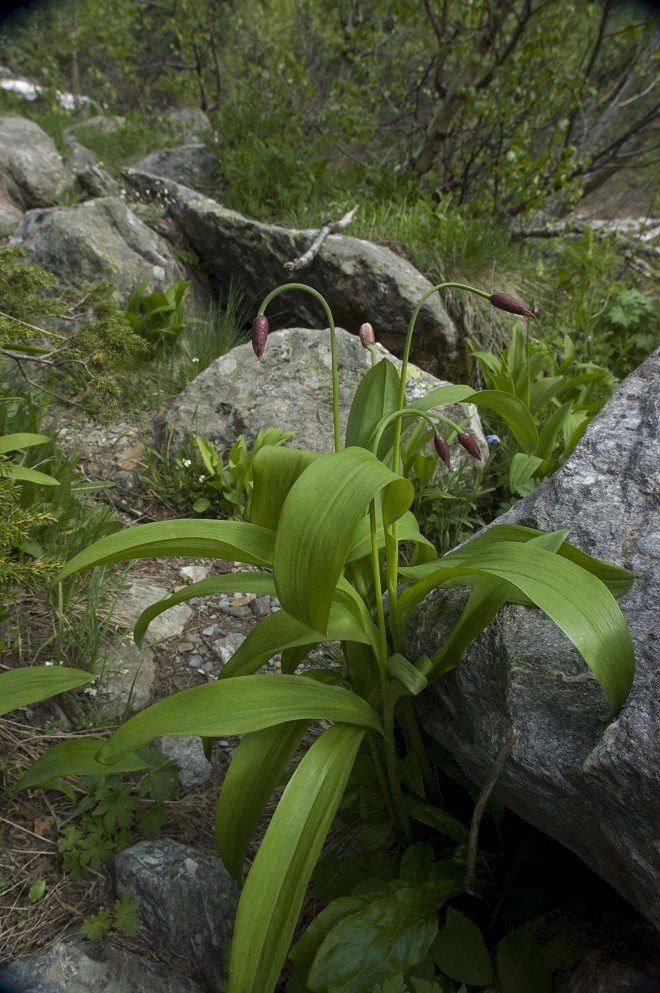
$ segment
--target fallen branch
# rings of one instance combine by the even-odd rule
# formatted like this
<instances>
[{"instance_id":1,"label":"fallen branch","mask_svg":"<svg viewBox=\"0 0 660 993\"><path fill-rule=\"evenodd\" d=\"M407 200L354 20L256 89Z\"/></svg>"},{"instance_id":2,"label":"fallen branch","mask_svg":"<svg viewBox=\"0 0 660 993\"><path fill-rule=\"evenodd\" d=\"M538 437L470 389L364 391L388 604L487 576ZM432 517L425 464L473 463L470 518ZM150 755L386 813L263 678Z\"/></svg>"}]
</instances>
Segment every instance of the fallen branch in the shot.
<instances>
[{"instance_id":1,"label":"fallen branch","mask_svg":"<svg viewBox=\"0 0 660 993\"><path fill-rule=\"evenodd\" d=\"M300 257L284 263L284 268L290 273L308 266L319 252L325 240L330 234L337 233L345 229L352 221L358 209L359 205L355 205L352 209L343 216L340 220L336 221L328 220L324 222L311 246Z\"/></svg>"}]
</instances>

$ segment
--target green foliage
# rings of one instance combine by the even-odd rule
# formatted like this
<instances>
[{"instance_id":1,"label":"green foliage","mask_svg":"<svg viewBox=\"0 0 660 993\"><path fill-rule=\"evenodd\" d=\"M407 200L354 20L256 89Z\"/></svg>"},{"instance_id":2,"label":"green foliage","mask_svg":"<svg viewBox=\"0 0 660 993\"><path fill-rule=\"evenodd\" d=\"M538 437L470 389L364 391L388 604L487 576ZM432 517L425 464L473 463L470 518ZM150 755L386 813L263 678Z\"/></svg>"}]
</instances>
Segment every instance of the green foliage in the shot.
<instances>
[{"instance_id":1,"label":"green foliage","mask_svg":"<svg viewBox=\"0 0 660 993\"><path fill-rule=\"evenodd\" d=\"M217 501L221 514L241 519L246 517L251 493L254 485L253 474L253 466L255 457L264 446L280 446L292 437L295 432L286 432L274 427L259 432L250 450L244 437L240 435L230 450L225 464L215 445L197 434L193 436L206 473L203 479L204 488L213 490L219 496L213 500L206 496L198 496L193 505L193 509L200 514L206 513Z\"/></svg>"},{"instance_id":2,"label":"green foliage","mask_svg":"<svg viewBox=\"0 0 660 993\"><path fill-rule=\"evenodd\" d=\"M248 340L248 333L245 329L249 324L251 317L244 295L232 282L227 292L218 303L213 303L201 313L191 317L179 340L183 356L179 369L180 384L183 388L211 364L217 358Z\"/></svg>"},{"instance_id":3,"label":"green foliage","mask_svg":"<svg viewBox=\"0 0 660 993\"><path fill-rule=\"evenodd\" d=\"M112 930L124 933L130 937L135 937L141 921L137 913L141 902L139 898L132 897L128 890L124 890L119 898L114 901L114 905L112 910L104 908L86 920L81 927L81 931L88 940L93 941L104 937Z\"/></svg>"},{"instance_id":4,"label":"green foliage","mask_svg":"<svg viewBox=\"0 0 660 993\"><path fill-rule=\"evenodd\" d=\"M580 362L576 359L575 346L570 336L565 334L561 353L548 344L530 337L516 325L513 329L509 346L498 355L478 350L470 340L470 350L488 387L522 399L528 406L538 429L538 443L533 453L517 452L510 457L506 494L514 498L526 495L565 461L580 440L592 419L616 388L616 380L606 369L591 362ZM503 447L499 454L503 456L507 449Z\"/></svg>"},{"instance_id":5,"label":"green foliage","mask_svg":"<svg viewBox=\"0 0 660 993\"><path fill-rule=\"evenodd\" d=\"M274 989L291 942L307 887L327 833L346 796L353 768L367 768L367 778L378 782L391 832L410 844L417 824L434 826L465 844L465 827L434 803L434 784L415 723L413 696L459 663L464 650L506 601L539 606L563 629L599 681L612 713L623 704L631 685L635 662L629 632L614 597L628 588L632 578L625 570L593 559L567 544L565 531L549 534L515 526L495 527L439 558L410 512L415 487L400 471L407 453L401 432L419 422L449 425L469 451L471 441L440 410L464 399L499 413L526 454L534 454L539 435L526 405L512 392L446 386L411 404L405 405L407 362L421 298L410 323L401 373L387 360L374 364L355 393L343 448L339 434L337 364L333 361L335 452L325 455L265 444L254 458L250 521L171 521L144 525L107 537L75 557L60 574L61 580L80 569L148 556L203 554L262 568L213 577L183 589L144 611L134 633L139 643L150 621L168 607L201 595L237 590L277 595L283 608L261 620L225 666L218 680L160 701L120 727L108 742L96 742L95 762L137 761L137 749L161 734L243 735L221 790L216 817L216 844L226 867L239 878L248 844L267 803L313 721L325 722L290 777L244 884L237 915L230 968L232 989L265 993ZM406 878L390 880L383 895L356 895L346 941L329 938L316 972L309 966L314 989L326 988L328 964L336 962L338 982L350 990L365 961L377 961L370 940L387 949L387 969L377 975L383 981L422 958L437 936L437 909L463 886L447 866L434 881L420 883L413 859L402 862ZM443 644L429 657L405 658L405 628L413 610L432 588L465 585L468 603ZM342 663L297 674L297 666L312 647L328 641L342 644ZM270 293L261 311L283 290L297 288L313 295L323 307L333 336L335 322L324 298L310 287L289 284ZM258 675L259 668L281 651L283 675ZM400 542L414 549L410 565L401 564ZM61 759L45 757L51 773L68 768ZM387 589L389 616L385 619L382 594ZM482 298L488 293L464 286Z\"/></svg>"},{"instance_id":6,"label":"green foliage","mask_svg":"<svg viewBox=\"0 0 660 993\"><path fill-rule=\"evenodd\" d=\"M140 283L132 292L127 303L125 314L132 328L153 350L163 346L171 348L175 341L186 325L185 306L189 281L181 281L174 284L165 291L145 292L146 282Z\"/></svg>"},{"instance_id":7,"label":"green foliage","mask_svg":"<svg viewBox=\"0 0 660 993\"><path fill-rule=\"evenodd\" d=\"M154 751L149 749L148 761L152 764L152 770L140 780L137 792L119 776L100 774L80 777L79 787L84 795L69 817L77 823L65 827L58 841L58 847L65 873L73 879L80 879L88 870L99 871L112 856L126 847L137 837L158 835L164 824L167 816L164 800L172 798L176 790L176 766Z\"/></svg>"}]
</instances>

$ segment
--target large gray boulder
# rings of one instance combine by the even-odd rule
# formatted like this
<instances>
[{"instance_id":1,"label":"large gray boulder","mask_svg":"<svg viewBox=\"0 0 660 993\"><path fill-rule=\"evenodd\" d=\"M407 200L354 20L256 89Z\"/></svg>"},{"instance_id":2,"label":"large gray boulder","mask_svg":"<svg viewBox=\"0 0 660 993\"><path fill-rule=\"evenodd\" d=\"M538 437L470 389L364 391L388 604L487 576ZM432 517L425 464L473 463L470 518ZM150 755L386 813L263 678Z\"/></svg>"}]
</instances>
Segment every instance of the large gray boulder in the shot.
<instances>
[{"instance_id":1,"label":"large gray boulder","mask_svg":"<svg viewBox=\"0 0 660 993\"><path fill-rule=\"evenodd\" d=\"M220 195L220 187L218 177L217 156L202 142L193 142L155 151L139 161L134 168L139 171L179 183L217 199Z\"/></svg>"},{"instance_id":2,"label":"large gray boulder","mask_svg":"<svg viewBox=\"0 0 660 993\"><path fill-rule=\"evenodd\" d=\"M224 453L242 433L250 445L259 431L274 425L296 433L290 443L295 447L327 452L333 450L333 429L330 343L328 330L314 331L298 327L270 333L262 360L258 361L249 342L237 347L211 364L176 398L165 418L166 433L177 446L184 447L192 431L210 440ZM370 353L362 346L358 337L339 327L337 333L341 430L344 437L351 402L357 387L371 364ZM474 433L485 459L488 449L474 404L458 404L447 410L447 415L461 421ZM423 397L443 383L414 365L409 367L406 397L410 400ZM400 361L378 345L379 354L400 366Z\"/></svg>"},{"instance_id":3,"label":"large gray boulder","mask_svg":"<svg viewBox=\"0 0 660 993\"><path fill-rule=\"evenodd\" d=\"M153 200L163 207L189 245L203 261L213 285L226 292L233 280L243 288L255 310L270 289L292 280L309 283L327 298L337 324L355 333L364 321L372 322L379 340L393 351L400 351L413 309L431 284L409 263L389 249L361 239L339 235L330 235L310 265L290 277L284 267L285 263L301 256L310 246L318 232L297 230L251 220L192 190L168 180L155 180L152 174L126 168L123 173L126 184L144 198ZM420 312L412 353L414 362L423 350L426 368L438 375L452 379L463 362L459 334L437 294L432 295ZM279 296L273 310L273 327L325 327L328 321L319 303L306 293L294 292Z\"/></svg>"},{"instance_id":4,"label":"large gray boulder","mask_svg":"<svg viewBox=\"0 0 660 993\"><path fill-rule=\"evenodd\" d=\"M54 273L62 283L79 287L85 282L106 279L115 285L119 302L123 303L138 283L145 282L145 292L167 289L172 283L185 278L185 274L166 240L142 222L130 207L117 197L108 197L69 206L28 211L23 217L16 232L16 240L23 245L28 261L37 263Z\"/></svg>"},{"instance_id":5,"label":"large gray boulder","mask_svg":"<svg viewBox=\"0 0 660 993\"><path fill-rule=\"evenodd\" d=\"M111 867L118 895L127 890L133 897L140 897L139 915L150 931L157 944L198 964L217 987L226 979L227 958L239 896L239 887L229 875L217 856L201 853L188 846L167 838L141 841L115 856Z\"/></svg>"},{"instance_id":6,"label":"large gray boulder","mask_svg":"<svg viewBox=\"0 0 660 993\"><path fill-rule=\"evenodd\" d=\"M635 586L619 601L631 629L638 666L631 695L617 717L605 725L599 718L607 708L597 682L563 634L537 610L508 605L467 652L459 668L433 686L418 702L423 722L432 736L451 750L466 771L479 784L488 779L502 747L514 730L518 736L494 793L512 809L572 850L660 928L660 465L660 349L627 379L595 419L565 466L499 520L551 530L570 527L569 540L586 552L619 563L635 572ZM408 651L412 658L438 649L457 606L451 593L436 592L423 603L411 622Z\"/></svg>"},{"instance_id":7,"label":"large gray boulder","mask_svg":"<svg viewBox=\"0 0 660 993\"><path fill-rule=\"evenodd\" d=\"M10 229L14 228L26 210L54 204L65 180L64 164L52 140L37 124L18 116L0 117L0 224Z\"/></svg>"}]
</instances>

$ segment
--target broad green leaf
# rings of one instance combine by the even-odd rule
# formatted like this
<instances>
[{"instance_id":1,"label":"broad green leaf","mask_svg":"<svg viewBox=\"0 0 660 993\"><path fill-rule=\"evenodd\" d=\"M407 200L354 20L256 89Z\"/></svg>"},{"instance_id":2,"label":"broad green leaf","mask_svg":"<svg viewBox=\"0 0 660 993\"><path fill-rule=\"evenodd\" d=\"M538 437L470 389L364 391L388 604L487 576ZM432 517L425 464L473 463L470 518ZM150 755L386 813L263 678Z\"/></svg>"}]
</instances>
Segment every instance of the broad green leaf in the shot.
<instances>
[{"instance_id":1,"label":"broad green leaf","mask_svg":"<svg viewBox=\"0 0 660 993\"><path fill-rule=\"evenodd\" d=\"M365 908L343 918L328 934L318 950L306 981L312 993L326 993L331 985L339 986L343 993L358 993L398 972L405 973L422 959L430 947L437 932L438 922L436 906L425 891L413 886L403 886L386 895L373 898Z\"/></svg>"},{"instance_id":2,"label":"broad green leaf","mask_svg":"<svg viewBox=\"0 0 660 993\"><path fill-rule=\"evenodd\" d=\"M159 701L127 721L103 746L98 756L100 761L111 764L119 757L146 744L155 738L166 734L210 736L240 735L275 725L301 720L341 721L382 732L379 717L370 705L343 687L323 685L304 676L254 675L251 679L229 678L191 688Z\"/></svg>"},{"instance_id":3,"label":"broad green leaf","mask_svg":"<svg viewBox=\"0 0 660 993\"><path fill-rule=\"evenodd\" d=\"M303 450L269 445L260 449L255 456L253 462L253 490L251 495L249 517L254 524L276 532L283 504L291 488L298 478L311 463L320 457L319 453Z\"/></svg>"},{"instance_id":4,"label":"broad green leaf","mask_svg":"<svg viewBox=\"0 0 660 993\"><path fill-rule=\"evenodd\" d=\"M264 837L243 889L237 912L230 961L230 988L238 993L272 993L278 981L298 919L310 877L343 794L351 769L364 734L363 730L338 723L325 732L315 741L298 766L283 794Z\"/></svg>"},{"instance_id":5,"label":"broad green leaf","mask_svg":"<svg viewBox=\"0 0 660 993\"><path fill-rule=\"evenodd\" d=\"M485 390L476 393L470 397L470 402L475 404L479 407L485 407L492 410L505 420L513 436L520 448L528 454L534 454L538 441L538 432L534 421L526 405L515 396L500 390Z\"/></svg>"},{"instance_id":6,"label":"broad green leaf","mask_svg":"<svg viewBox=\"0 0 660 993\"><path fill-rule=\"evenodd\" d=\"M173 606L194 598L221 593L254 593L275 596L274 579L270 573L252 572L238 572L209 577L204 580L194 583L159 601L144 610L135 624L134 637L136 644L140 646L149 625L154 618Z\"/></svg>"},{"instance_id":7,"label":"broad green leaf","mask_svg":"<svg viewBox=\"0 0 660 993\"><path fill-rule=\"evenodd\" d=\"M497 966L498 976L503 993L551 993L551 973L540 946L530 934L523 930L517 930L508 935L499 942L497 949Z\"/></svg>"},{"instance_id":8,"label":"broad green leaf","mask_svg":"<svg viewBox=\"0 0 660 993\"><path fill-rule=\"evenodd\" d=\"M420 823L424 824L445 835L460 844L467 845L469 838L468 829L456 818L449 814L441 808L423 802L408 796L405 800L406 808L410 816Z\"/></svg>"},{"instance_id":9,"label":"broad green leaf","mask_svg":"<svg viewBox=\"0 0 660 993\"><path fill-rule=\"evenodd\" d=\"M551 618L575 645L600 683L612 711L617 712L623 704L631 688L635 668L633 648L629 630L619 607L607 587L594 576L566 558L529 543L503 542L469 558L469 564L457 565L456 579L464 569L465 575L492 575L511 583ZM446 566L437 570L435 581L432 574L418 584L415 594L422 588L430 589L452 578Z\"/></svg>"},{"instance_id":10,"label":"broad green leaf","mask_svg":"<svg viewBox=\"0 0 660 993\"><path fill-rule=\"evenodd\" d=\"M370 644L370 637L356 620L352 611L335 602L331 607L327 634L315 631L291 617L285 610L279 610L263 618L249 634L220 672L220 680L256 673L258 669L278 652L318 644L325 640L352 641Z\"/></svg>"},{"instance_id":11,"label":"broad green leaf","mask_svg":"<svg viewBox=\"0 0 660 993\"><path fill-rule=\"evenodd\" d=\"M490 957L480 930L476 924L457 911L450 908L447 911L446 923L437 936L431 947L431 953L434 960L443 972L452 979L472 985L481 986L489 984L493 977L493 969Z\"/></svg>"},{"instance_id":12,"label":"broad green leaf","mask_svg":"<svg viewBox=\"0 0 660 993\"><path fill-rule=\"evenodd\" d=\"M432 391L422 398L408 405L407 409L413 411L428 411L432 409L444 407L465 401L473 402L473 398L475 391L473 388L463 384L447 384Z\"/></svg>"},{"instance_id":13,"label":"broad green leaf","mask_svg":"<svg viewBox=\"0 0 660 993\"><path fill-rule=\"evenodd\" d=\"M263 814L264 809L306 733L310 722L303 720L267 728L244 736L234 753L225 777L216 809L215 828L216 847L225 867L236 880L240 881L243 864L249 844Z\"/></svg>"},{"instance_id":14,"label":"broad green leaf","mask_svg":"<svg viewBox=\"0 0 660 993\"><path fill-rule=\"evenodd\" d=\"M5 435L0 435L0 454L4 454L8 452L34 446L45 443L51 440L48 435L26 432L21 432Z\"/></svg>"},{"instance_id":15,"label":"broad green leaf","mask_svg":"<svg viewBox=\"0 0 660 993\"><path fill-rule=\"evenodd\" d=\"M16 465L10 462L3 467L2 474L7 478L44 486L60 486L59 482L53 477L47 474L22 465Z\"/></svg>"},{"instance_id":16,"label":"broad green leaf","mask_svg":"<svg viewBox=\"0 0 660 993\"><path fill-rule=\"evenodd\" d=\"M113 765L101 764L96 757L104 742L99 739L84 738L64 741L53 746L41 756L26 772L18 783L16 789L21 790L45 788L55 781L65 777L140 771L153 767L151 763L139 755L132 752L124 755Z\"/></svg>"},{"instance_id":17,"label":"broad green leaf","mask_svg":"<svg viewBox=\"0 0 660 993\"><path fill-rule=\"evenodd\" d=\"M292 487L282 509L275 543L274 572L278 597L287 612L313 629L325 633L335 589L353 542L354 529L366 512L371 499L380 496L385 527L403 515L412 501L414 491L411 482L396 475L366 449L353 447L320 457L309 466Z\"/></svg>"},{"instance_id":18,"label":"broad green leaf","mask_svg":"<svg viewBox=\"0 0 660 993\"><path fill-rule=\"evenodd\" d=\"M396 409L400 379L398 371L390 360L384 359L376 363L362 379L354 395L349 414L345 438L345 447L358 446L371 449L370 443L374 430L383 417ZM391 431L387 437L383 436L380 447L380 453L388 451L392 444Z\"/></svg>"},{"instance_id":19,"label":"broad green leaf","mask_svg":"<svg viewBox=\"0 0 660 993\"><path fill-rule=\"evenodd\" d=\"M287 993L308 993L307 976L317 953L327 934L344 918L351 914L364 909L368 906L373 894L367 893L336 898L329 903L315 916L291 951L290 958L293 968L293 974L287 985Z\"/></svg>"},{"instance_id":20,"label":"broad green leaf","mask_svg":"<svg viewBox=\"0 0 660 993\"><path fill-rule=\"evenodd\" d=\"M539 457L535 455L529 455L519 452L514 455L511 461L509 469L509 487L512 493L523 496L530 492L535 487L534 476L541 465L543 460Z\"/></svg>"},{"instance_id":21,"label":"broad green leaf","mask_svg":"<svg viewBox=\"0 0 660 993\"><path fill-rule=\"evenodd\" d=\"M32 666L8 670L0 674L0 716L18 708L42 701L61 693L89 684L94 678L92 674L68 667L52 666Z\"/></svg>"},{"instance_id":22,"label":"broad green leaf","mask_svg":"<svg viewBox=\"0 0 660 993\"><path fill-rule=\"evenodd\" d=\"M435 549L431 542L421 534L417 519L412 512L406 511L398 521L398 539L403 542L410 542L425 550L423 554L430 553L435 558ZM352 543L346 561L349 563L369 555L371 551L371 536L369 518L365 518L359 521L352 538ZM385 529L381 519L377 523L377 543L379 548L385 548Z\"/></svg>"},{"instance_id":23,"label":"broad green leaf","mask_svg":"<svg viewBox=\"0 0 660 993\"><path fill-rule=\"evenodd\" d=\"M388 658L387 663L387 670L389 675L400 682L410 694L416 695L426 688L428 684L426 677L407 659L399 653L395 653Z\"/></svg>"},{"instance_id":24,"label":"broad green leaf","mask_svg":"<svg viewBox=\"0 0 660 993\"><path fill-rule=\"evenodd\" d=\"M273 532L248 523L236 521L184 520L168 520L140 525L112 534L96 542L72 558L58 574L57 582L79 570L119 561L126 561L140 558L176 555L219 558L267 567L271 566L274 542Z\"/></svg>"}]
</instances>

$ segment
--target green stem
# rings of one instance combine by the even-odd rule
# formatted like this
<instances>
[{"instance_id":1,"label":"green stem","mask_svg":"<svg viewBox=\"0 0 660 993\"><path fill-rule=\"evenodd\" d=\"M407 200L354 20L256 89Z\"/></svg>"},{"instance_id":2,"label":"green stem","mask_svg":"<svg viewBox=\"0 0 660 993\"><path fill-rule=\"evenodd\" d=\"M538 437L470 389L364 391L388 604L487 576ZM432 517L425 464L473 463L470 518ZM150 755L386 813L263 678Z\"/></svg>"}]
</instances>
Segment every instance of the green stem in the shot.
<instances>
[{"instance_id":1,"label":"green stem","mask_svg":"<svg viewBox=\"0 0 660 993\"><path fill-rule=\"evenodd\" d=\"M338 452L341 448L341 438L339 400L339 388L336 331L333 315L325 297L312 287L305 284L295 282L281 285L269 293L263 301L258 313L263 315L267 307L280 293L292 290L301 290L310 294L321 304L327 317L330 334L332 381L334 450Z\"/></svg>"},{"instance_id":2,"label":"green stem","mask_svg":"<svg viewBox=\"0 0 660 993\"><path fill-rule=\"evenodd\" d=\"M404 728L416 757L423 779L431 798L436 805L441 805L441 796L437 778L428 757L414 708L412 698L403 701L400 715Z\"/></svg>"},{"instance_id":3,"label":"green stem","mask_svg":"<svg viewBox=\"0 0 660 993\"><path fill-rule=\"evenodd\" d=\"M396 410L403 410L405 402L405 390L412 339L416 322L422 307L433 293L446 289L461 289L489 300L490 294L468 284L450 281L437 284L429 289L421 298L414 309L411 316L404 345ZM390 621L396 651L400 649L402 636L398 616L397 576L398 572L398 522L394 522L391 529L391 542L386 541L387 553L387 584L389 601ZM398 417L395 423L392 463L392 470L398 474L399 467L402 419Z\"/></svg>"},{"instance_id":4,"label":"green stem","mask_svg":"<svg viewBox=\"0 0 660 993\"><path fill-rule=\"evenodd\" d=\"M384 702L386 699L388 686L387 671L386 667L388 655L387 631L384 613L380 571L380 560L378 544L375 505L375 500L371 500L369 508L371 539L371 554L374 589L379 636L379 656L378 660L381 676L381 684Z\"/></svg>"}]
</instances>

